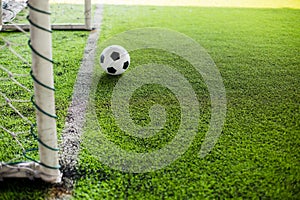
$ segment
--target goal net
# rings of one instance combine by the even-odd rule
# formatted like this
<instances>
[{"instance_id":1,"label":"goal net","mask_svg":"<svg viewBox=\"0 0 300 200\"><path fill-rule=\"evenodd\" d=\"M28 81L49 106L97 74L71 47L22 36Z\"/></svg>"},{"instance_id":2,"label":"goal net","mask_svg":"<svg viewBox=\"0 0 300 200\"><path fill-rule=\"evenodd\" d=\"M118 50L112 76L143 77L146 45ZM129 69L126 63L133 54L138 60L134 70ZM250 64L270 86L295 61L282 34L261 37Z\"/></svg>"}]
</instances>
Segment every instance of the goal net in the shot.
<instances>
[{"instance_id":1,"label":"goal net","mask_svg":"<svg viewBox=\"0 0 300 200\"><path fill-rule=\"evenodd\" d=\"M51 22L52 30L91 30L91 0L48 0L50 5L51 15ZM27 0L2 0L2 23L0 20L0 27L2 24L2 30L15 30L21 28L24 30L29 30L29 21L26 19L30 8L26 4ZM77 15L77 13L81 13L81 15ZM15 26L18 25L18 27Z\"/></svg>"},{"instance_id":2,"label":"goal net","mask_svg":"<svg viewBox=\"0 0 300 200\"><path fill-rule=\"evenodd\" d=\"M52 52L52 37L51 35L54 24L60 29L91 29L89 20L90 16L85 9L89 9L88 13L90 13L90 5L83 4L70 4L57 0L30 0L27 2L20 0L0 0L0 108L0 177L0 181L9 177L22 178L26 177L31 178L40 178L48 182L60 182L61 178L61 173L59 169L58 151L55 108L54 96L55 90L54 86ZM72 9L83 9L81 17L76 16L76 19L71 20L67 17L69 12L72 17ZM62 13L66 13L62 16L71 21L67 21L59 17ZM18 30L18 32L12 31L6 30Z\"/></svg>"}]
</instances>

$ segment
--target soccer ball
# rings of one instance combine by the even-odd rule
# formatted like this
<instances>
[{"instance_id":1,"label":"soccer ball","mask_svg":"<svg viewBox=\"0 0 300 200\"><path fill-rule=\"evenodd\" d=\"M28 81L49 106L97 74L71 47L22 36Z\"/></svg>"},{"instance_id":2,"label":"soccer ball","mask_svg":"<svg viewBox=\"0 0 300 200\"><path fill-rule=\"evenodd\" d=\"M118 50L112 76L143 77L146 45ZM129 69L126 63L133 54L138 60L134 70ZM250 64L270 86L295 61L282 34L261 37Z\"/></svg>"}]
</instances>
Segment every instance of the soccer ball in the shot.
<instances>
[{"instance_id":1,"label":"soccer ball","mask_svg":"<svg viewBox=\"0 0 300 200\"><path fill-rule=\"evenodd\" d=\"M100 58L100 64L107 74L114 75L119 75L125 72L128 68L130 64L130 58L129 54L126 50L126 49L121 46L117 45L111 45L113 46L109 46L102 51Z\"/></svg>"}]
</instances>

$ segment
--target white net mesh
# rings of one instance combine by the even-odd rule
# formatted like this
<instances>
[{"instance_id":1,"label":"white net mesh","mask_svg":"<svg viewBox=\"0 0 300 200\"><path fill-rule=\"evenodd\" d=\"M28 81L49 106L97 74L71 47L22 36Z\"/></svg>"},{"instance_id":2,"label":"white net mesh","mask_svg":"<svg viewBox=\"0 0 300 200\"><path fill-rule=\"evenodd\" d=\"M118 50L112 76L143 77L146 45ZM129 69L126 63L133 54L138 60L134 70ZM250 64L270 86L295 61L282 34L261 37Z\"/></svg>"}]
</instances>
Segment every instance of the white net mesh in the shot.
<instances>
[{"instance_id":1,"label":"white net mesh","mask_svg":"<svg viewBox=\"0 0 300 200\"><path fill-rule=\"evenodd\" d=\"M2 0L3 16L2 15L3 21L3 23L9 23L16 19L17 20L19 20L15 18L17 17L22 20L22 16L18 16L19 11L20 13L26 6L26 2L23 0L9 0L11 1L6 0Z\"/></svg>"},{"instance_id":2,"label":"white net mesh","mask_svg":"<svg viewBox=\"0 0 300 200\"><path fill-rule=\"evenodd\" d=\"M19 33L1 33L0 36L0 104L1 108L0 113L1 116L0 121L0 161L11 162L18 162L24 159L23 153L25 153L27 149L31 149L35 146L30 132L30 128L34 122L35 115L34 113L34 109L30 100L33 90L32 81L30 77L30 61L31 53L27 43L29 37L28 33L23 32Z\"/></svg>"},{"instance_id":3,"label":"white net mesh","mask_svg":"<svg viewBox=\"0 0 300 200\"><path fill-rule=\"evenodd\" d=\"M13 174L19 171L20 167L27 169L19 177L30 176L28 177L36 177L30 173L38 167L37 163L49 169L56 169L60 166L52 166L39 162L39 144L54 152L58 149L46 145L43 141L39 139L36 133L35 116L36 109L47 115L44 111L39 109L38 105L34 103L33 93L33 83L39 81L33 75L31 78L31 49L37 56L43 56L33 48L27 44L31 37L27 31L30 23L36 28L44 30L42 26L39 25L27 18L30 9L38 13L49 15L49 13L45 11L37 9L23 0L0 0L1 9L0 16L0 26L1 30L0 35L0 115L1 115L0 122L0 179L3 177L10 177L7 173ZM61 29L73 27L74 25L81 24L85 27L85 6L83 2L78 4L57 0L50 0L51 20L51 24L65 24ZM28 161L34 161L33 164L20 164ZM10 30L18 30L18 32L13 32Z\"/></svg>"},{"instance_id":4,"label":"white net mesh","mask_svg":"<svg viewBox=\"0 0 300 200\"><path fill-rule=\"evenodd\" d=\"M54 0L50 0L51 10L52 13L51 18L51 23L54 24L85 24L84 5L84 1L80 1ZM81 13L81 15L77 15L73 13Z\"/></svg>"},{"instance_id":5,"label":"white net mesh","mask_svg":"<svg viewBox=\"0 0 300 200\"><path fill-rule=\"evenodd\" d=\"M80 1L56 0L50 0L51 20L52 25L66 25L62 27L58 29L70 29L66 26L74 25L72 26L81 25L86 25L85 7L84 0ZM17 24L24 29L28 29L29 21L25 18L28 14L29 10L26 6L26 1L22 0L2 0L3 13L2 16L3 29L14 29L18 27L9 26L12 24ZM26 26L23 25L28 25Z\"/></svg>"}]
</instances>

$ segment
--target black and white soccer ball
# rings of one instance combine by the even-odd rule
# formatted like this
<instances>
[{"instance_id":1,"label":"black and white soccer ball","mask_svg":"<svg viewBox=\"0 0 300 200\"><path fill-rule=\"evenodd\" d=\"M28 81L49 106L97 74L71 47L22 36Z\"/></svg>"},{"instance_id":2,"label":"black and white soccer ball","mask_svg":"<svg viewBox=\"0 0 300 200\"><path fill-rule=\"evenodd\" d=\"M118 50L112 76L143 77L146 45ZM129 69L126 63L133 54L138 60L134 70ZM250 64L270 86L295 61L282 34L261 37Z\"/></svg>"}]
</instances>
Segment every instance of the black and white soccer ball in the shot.
<instances>
[{"instance_id":1,"label":"black and white soccer ball","mask_svg":"<svg viewBox=\"0 0 300 200\"><path fill-rule=\"evenodd\" d=\"M119 75L125 72L128 68L130 64L130 58L129 54L126 49L121 46L117 45L113 45L106 47L102 52L100 58L100 64L101 66L106 72L107 73L111 75Z\"/></svg>"}]
</instances>

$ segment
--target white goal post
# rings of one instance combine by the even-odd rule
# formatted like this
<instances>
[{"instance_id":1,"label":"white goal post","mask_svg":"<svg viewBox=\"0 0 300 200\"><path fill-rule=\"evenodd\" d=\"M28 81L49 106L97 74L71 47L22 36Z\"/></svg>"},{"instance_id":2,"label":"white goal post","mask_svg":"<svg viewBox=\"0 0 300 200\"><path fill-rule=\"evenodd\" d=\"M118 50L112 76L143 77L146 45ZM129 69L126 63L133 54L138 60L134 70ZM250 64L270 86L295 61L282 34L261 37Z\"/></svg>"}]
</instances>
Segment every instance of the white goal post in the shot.
<instances>
[{"instance_id":1,"label":"white goal post","mask_svg":"<svg viewBox=\"0 0 300 200\"><path fill-rule=\"evenodd\" d=\"M52 59L52 42L50 18L50 8L48 0L29 0L28 5L30 8L29 16L28 18L30 22L30 36L29 45L32 51L32 64L31 75L34 81L34 97L32 101L36 109L36 121L37 137L40 161L36 161L27 157L27 159L34 161L32 162L17 163L11 164L1 163L0 168L0 178L10 177L23 178L21 177L40 178L48 182L61 182L61 173L59 169L59 162L57 138L55 109L54 92L53 64Z\"/></svg>"},{"instance_id":2,"label":"white goal post","mask_svg":"<svg viewBox=\"0 0 300 200\"><path fill-rule=\"evenodd\" d=\"M2 23L3 25L2 18L2 0L0 0L0 32L2 29Z\"/></svg>"},{"instance_id":3,"label":"white goal post","mask_svg":"<svg viewBox=\"0 0 300 200\"><path fill-rule=\"evenodd\" d=\"M24 156L28 161L22 162L0 162L0 181L4 178L40 178L46 182L57 183L61 181L62 175L60 170L56 123L54 87L52 52L52 29L56 27L51 24L50 15L50 5L49 0L29 0L27 5L29 9L29 15L28 17L29 25L14 26L22 29L26 29L30 30L30 39L28 43L31 50L31 55L32 61L30 74L33 80L34 86L34 93L31 100L36 110L36 124L31 126L31 132L37 131L35 138L38 142L39 161L26 156L26 152L23 152ZM91 30L91 0L85 0L85 25L58 25L59 29L77 29ZM1 0L0 1L0 26L6 30L8 29L15 30L2 23L2 9ZM8 129L4 131L11 133Z\"/></svg>"}]
</instances>

